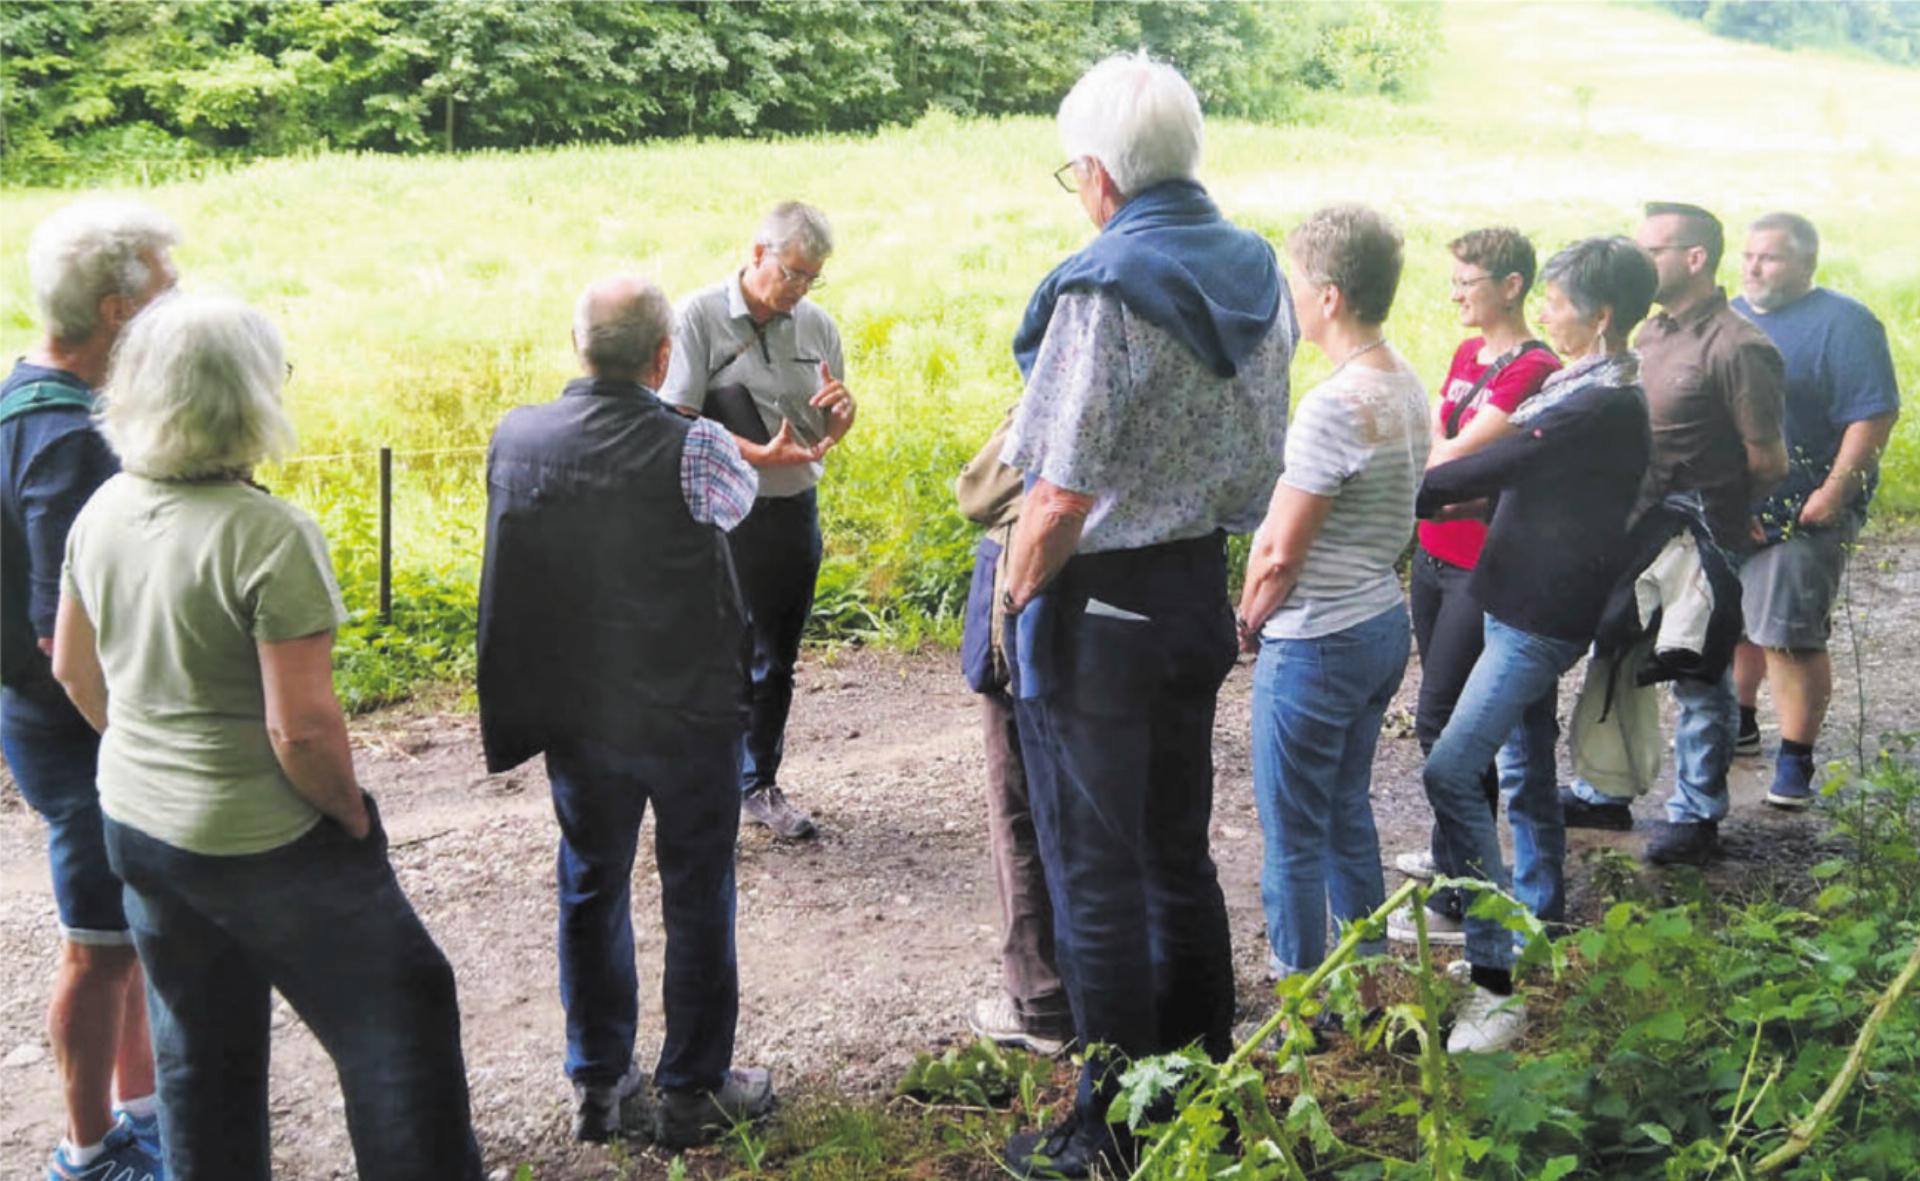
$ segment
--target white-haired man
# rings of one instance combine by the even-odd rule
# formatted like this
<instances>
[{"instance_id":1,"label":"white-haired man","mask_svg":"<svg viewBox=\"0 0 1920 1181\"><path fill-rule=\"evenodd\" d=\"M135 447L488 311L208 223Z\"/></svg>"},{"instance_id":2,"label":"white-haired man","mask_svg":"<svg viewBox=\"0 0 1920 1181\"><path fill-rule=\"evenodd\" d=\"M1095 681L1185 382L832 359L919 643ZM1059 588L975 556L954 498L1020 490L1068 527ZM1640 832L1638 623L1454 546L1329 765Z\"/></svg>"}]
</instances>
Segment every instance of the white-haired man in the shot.
<instances>
[{"instance_id":1,"label":"white-haired man","mask_svg":"<svg viewBox=\"0 0 1920 1181\"><path fill-rule=\"evenodd\" d=\"M1830 616L1849 551L1865 518L1877 482L1878 466L1899 413L1899 395L1885 328L1865 305L1814 283L1820 239L1811 221L1795 213L1775 212L1757 219L1749 228L1742 265L1743 293L1731 305L1768 335L1784 359L1786 376L1783 433L1789 455L1789 473L1756 511L1764 542L1742 567L1746 642L1735 655L1735 679L1740 705L1740 749L1758 755L1760 742L1755 710L1759 683L1769 682L1781 732L1768 804L1787 809L1806 808L1814 796L1813 750L1831 697Z\"/></svg>"},{"instance_id":2,"label":"white-haired man","mask_svg":"<svg viewBox=\"0 0 1920 1181\"><path fill-rule=\"evenodd\" d=\"M509 411L494 435L488 458L489 517L480 594L478 693L487 766L497 773L543 753L561 833L558 863L560 989L566 1017L566 1069L576 1093L575 1136L586 1141L646 1130L665 1146L681 1148L770 1109L773 1095L766 1071L730 1069L738 1004L734 855L740 813L737 790L745 691L746 619L727 540L755 503L756 478L723 428L673 413L655 396L672 354L672 307L657 285L618 275L587 288L576 310L573 342L585 370L555 401ZM633 1064L638 1009L630 896L639 825L652 803L667 945L663 987L667 1023L653 1079L659 1100L650 1113L640 1095L645 1077Z\"/></svg>"},{"instance_id":3,"label":"white-haired man","mask_svg":"<svg viewBox=\"0 0 1920 1181\"><path fill-rule=\"evenodd\" d=\"M99 739L53 678L51 659L63 555L72 521L95 490L119 469L92 422L94 391L104 380L113 348L135 313L176 282L170 249L180 238L174 222L144 205L96 198L65 206L36 228L28 244L29 272L44 335L0 385L0 687L0 744L22 794L49 825L49 857L63 940L48 1017L48 1032L64 1091L67 1127L50 1163L50 1176L160 1177L158 1112L143 983L122 904L121 884L108 864L96 779Z\"/></svg>"},{"instance_id":4,"label":"white-haired man","mask_svg":"<svg viewBox=\"0 0 1920 1181\"><path fill-rule=\"evenodd\" d=\"M1125 1125L1105 1122L1125 1059L1196 1043L1217 1058L1229 1052L1234 986L1226 911L1208 844L1213 778L1211 746L1217 692L1235 658L1236 630L1226 590L1225 533L1258 527L1281 466L1296 325L1272 248L1259 236L1230 225L1195 179L1203 127L1196 94L1172 67L1124 55L1094 66L1061 103L1058 126L1070 161L1058 174L1101 233L1039 284L1012 344L1026 387L1001 458L1026 476L1026 500L1010 545L1003 609L1015 615L1012 688L1036 834L1053 903L1059 971L1069 993L1077 1038L1089 1051L1073 1115L1054 1129L1017 1135L1007 1146L1012 1170L1078 1176L1125 1161L1132 1149Z\"/></svg>"},{"instance_id":5,"label":"white-haired man","mask_svg":"<svg viewBox=\"0 0 1920 1181\"><path fill-rule=\"evenodd\" d=\"M659 397L685 413L713 417L735 436L742 455L760 474L759 496L751 513L729 538L752 631L750 710L740 775L742 817L785 839L801 839L816 832L812 816L788 801L779 780L799 646L811 608L822 552L816 491L826 452L844 436L854 421L855 404L844 384L845 368L839 333L831 317L805 296L825 284L821 272L834 247L830 225L819 209L790 200L775 206L760 225L747 264L732 277L687 298L679 310L671 365Z\"/></svg>"}]
</instances>

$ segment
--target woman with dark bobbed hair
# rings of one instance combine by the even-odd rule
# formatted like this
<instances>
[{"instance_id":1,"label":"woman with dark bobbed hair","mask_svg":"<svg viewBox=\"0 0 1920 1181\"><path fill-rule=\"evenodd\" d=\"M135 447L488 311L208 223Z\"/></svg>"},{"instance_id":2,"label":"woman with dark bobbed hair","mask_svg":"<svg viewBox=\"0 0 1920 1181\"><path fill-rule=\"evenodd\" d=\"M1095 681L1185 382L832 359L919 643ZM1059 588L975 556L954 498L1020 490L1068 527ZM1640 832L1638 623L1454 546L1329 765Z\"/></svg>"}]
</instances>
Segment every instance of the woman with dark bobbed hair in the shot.
<instances>
[{"instance_id":1,"label":"woman with dark bobbed hair","mask_svg":"<svg viewBox=\"0 0 1920 1181\"><path fill-rule=\"evenodd\" d=\"M104 392L99 427L123 466L81 510L70 533L55 635L54 673L101 736L98 780L109 860L124 884L128 922L148 980L167 1174L171 1181L266 1181L271 1171L267 1084L272 990L280 992L334 1060L361 1179L477 1181L482 1167L471 1128L453 973L397 883L377 809L358 785L329 665L334 630L345 618L321 534L310 517L251 482L253 465L284 452L293 438L279 398L287 371L280 334L262 314L232 299L175 295L148 306L122 336Z\"/></svg>"},{"instance_id":2,"label":"woman with dark bobbed hair","mask_svg":"<svg viewBox=\"0 0 1920 1181\"><path fill-rule=\"evenodd\" d=\"M1658 281L1651 258L1628 237L1582 239L1559 252L1544 266L1542 325L1567 364L1509 417L1517 433L1427 471L1417 502L1418 515L1429 518L1448 508L1498 495L1497 505L1469 588L1485 609L1483 649L1427 759L1423 781L1450 856L1440 872L1509 885L1493 820L1480 783L1488 763L1535 703L1556 693L1559 678L1591 644L1606 598L1628 563L1627 532L1651 452L1648 410L1628 337L1650 307ZM1514 936L1500 921L1468 915L1465 945L1473 986L1449 1040L1449 1052L1487 1052L1508 1046L1525 1031L1526 1008L1513 994ZM1554 777L1520 770L1518 793L1511 807L1535 817L1515 857L1558 873L1565 854ZM1554 752L1529 741L1520 757L1551 760Z\"/></svg>"}]
</instances>

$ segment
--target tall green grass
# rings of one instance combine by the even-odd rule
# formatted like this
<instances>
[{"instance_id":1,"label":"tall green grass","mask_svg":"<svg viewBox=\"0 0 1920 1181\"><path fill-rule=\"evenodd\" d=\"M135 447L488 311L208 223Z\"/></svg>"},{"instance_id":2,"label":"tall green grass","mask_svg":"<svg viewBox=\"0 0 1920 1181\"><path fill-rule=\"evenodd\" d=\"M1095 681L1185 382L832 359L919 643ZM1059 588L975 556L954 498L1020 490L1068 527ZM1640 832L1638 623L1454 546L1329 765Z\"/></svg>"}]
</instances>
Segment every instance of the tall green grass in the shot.
<instances>
[{"instance_id":1,"label":"tall green grass","mask_svg":"<svg viewBox=\"0 0 1920 1181\"><path fill-rule=\"evenodd\" d=\"M829 547L818 612L829 633L911 642L952 639L972 535L951 507L950 479L1020 389L1007 341L1035 282L1092 233L1076 203L1048 179L1062 152L1047 120L966 121L937 116L878 136L761 143L697 142L418 159L342 156L272 162L143 192L187 228L179 259L191 285L232 291L268 309L287 334L298 373L287 394L309 456L402 449L397 465L396 554L416 596L438 604L428 642L382 634L366 617L374 463L365 457L292 463L264 475L323 519L365 631L352 638L367 669L392 659L403 671L367 689L369 703L403 692L415 669L457 672L458 617L477 568L485 496L477 450L506 408L552 397L573 370L567 335L572 298L588 280L618 268L653 274L676 296L721 279L741 262L757 218L773 200L800 196L832 214L840 242L817 298L842 327L861 419L830 463L822 500ZM1905 387L1920 374L1920 164L1920 73L1716 40L1671 17L1623 6L1454 4L1443 13L1448 45L1419 101L1323 100L1288 127L1212 124L1203 176L1229 215L1277 240L1315 206L1360 199L1390 211L1407 231L1409 259L1389 335L1436 382L1461 333L1448 300L1446 240L1478 224L1516 223L1546 252L1581 234L1630 230L1646 198L1698 200L1724 216L1736 255L1744 221L1782 206L1814 217L1826 241L1821 280L1866 300L1888 325ZM1 194L0 343L20 351L33 334L20 246L30 225L72 194L17 189ZM1897 432L1881 496L1884 509L1920 509L1920 429L1910 417ZM1326 371L1309 350L1294 370L1300 390Z\"/></svg>"}]
</instances>

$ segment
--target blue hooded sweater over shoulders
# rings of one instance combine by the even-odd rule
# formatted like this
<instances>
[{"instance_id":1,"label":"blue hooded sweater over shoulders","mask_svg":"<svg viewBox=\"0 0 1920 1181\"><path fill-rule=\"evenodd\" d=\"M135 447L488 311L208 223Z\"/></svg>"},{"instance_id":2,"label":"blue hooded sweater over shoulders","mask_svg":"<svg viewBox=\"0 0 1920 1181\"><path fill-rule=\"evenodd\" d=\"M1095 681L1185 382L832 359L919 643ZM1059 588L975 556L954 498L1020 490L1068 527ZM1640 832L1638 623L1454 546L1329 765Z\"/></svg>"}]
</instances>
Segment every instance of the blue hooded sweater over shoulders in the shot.
<instances>
[{"instance_id":1,"label":"blue hooded sweater over shoulders","mask_svg":"<svg viewBox=\"0 0 1920 1181\"><path fill-rule=\"evenodd\" d=\"M1179 178L1150 187L1124 203L1092 242L1057 266L1036 288L1013 340L1013 351L1023 377L1029 374L1061 293L1093 289L1114 294L1127 308L1182 342L1219 377L1231 377L1271 330L1281 306L1281 279L1274 251L1262 236L1229 224L1200 184Z\"/></svg>"}]
</instances>

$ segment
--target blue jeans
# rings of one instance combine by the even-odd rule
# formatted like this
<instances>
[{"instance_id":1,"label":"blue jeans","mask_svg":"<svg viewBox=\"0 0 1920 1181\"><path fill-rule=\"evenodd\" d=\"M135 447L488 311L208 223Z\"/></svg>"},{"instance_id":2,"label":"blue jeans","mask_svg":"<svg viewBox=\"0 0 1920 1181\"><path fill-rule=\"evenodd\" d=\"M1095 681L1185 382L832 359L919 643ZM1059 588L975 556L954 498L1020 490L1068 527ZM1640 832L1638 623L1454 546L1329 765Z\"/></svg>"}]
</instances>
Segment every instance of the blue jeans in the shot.
<instances>
[{"instance_id":1,"label":"blue jeans","mask_svg":"<svg viewBox=\"0 0 1920 1181\"><path fill-rule=\"evenodd\" d=\"M738 772L741 744L737 733L689 731L678 748L637 754L578 740L548 751L546 765L561 833L556 868L559 897L558 952L561 997L566 1017L566 1073L578 1084L605 1085L617 1082L632 1062L637 1032L638 990L631 908L632 873L641 823L648 803L654 804L656 849L666 941L663 983L665 1028L654 1079L661 1088L710 1089L719 1086L731 1061L738 1008L738 972L735 945L735 845L739 820Z\"/></svg>"},{"instance_id":2,"label":"blue jeans","mask_svg":"<svg viewBox=\"0 0 1920 1181\"><path fill-rule=\"evenodd\" d=\"M1213 782L1212 743L1217 693L1234 660L1234 629L1226 595L1224 548L1218 535L1192 542L1075 557L1029 610L1051 595L1054 622L1045 650L1025 655L1044 669L1049 691L1033 697L1016 685L1016 712L1034 825L1054 913L1056 961L1082 1045L1112 1047L1088 1055L1075 1102L1081 1117L1100 1127L1126 1058L1171 1051L1197 1041L1216 1061L1230 1052L1234 986L1227 915L1209 845ZM1089 598L1107 604L1108 613L1087 610Z\"/></svg>"},{"instance_id":3,"label":"blue jeans","mask_svg":"<svg viewBox=\"0 0 1920 1181\"><path fill-rule=\"evenodd\" d=\"M823 547L817 512L817 492L810 490L793 497L763 497L729 537L738 582L748 610L752 644L749 697L749 720L738 777L741 794L775 785L784 752L784 732L793 698L794 672L803 633L810 616Z\"/></svg>"},{"instance_id":4,"label":"blue jeans","mask_svg":"<svg viewBox=\"0 0 1920 1181\"><path fill-rule=\"evenodd\" d=\"M483 1170L472 1131L453 972L402 892L387 857L385 831L370 800L374 831L358 842L327 819L290 844L251 856L204 856L179 849L109 819L105 835L114 870L125 880L128 919L146 975L168 1176L174 1181L265 1181L272 1169L267 1101L271 990L278 990L327 1051L339 1075L359 1177L372 1181L478 1180Z\"/></svg>"},{"instance_id":5,"label":"blue jeans","mask_svg":"<svg viewBox=\"0 0 1920 1181\"><path fill-rule=\"evenodd\" d=\"M1364 917L1380 906L1385 894L1370 792L1372 764L1384 714L1402 680L1410 649L1410 628L1406 609L1398 605L1374 618L1328 635L1307 639L1264 639L1255 670L1252 711L1252 758L1255 798L1265 839L1261 887L1270 950L1288 973L1310 971L1325 958L1328 911L1341 923ZM1382 942L1362 947L1362 955L1384 952Z\"/></svg>"},{"instance_id":6,"label":"blue jeans","mask_svg":"<svg viewBox=\"0 0 1920 1181\"><path fill-rule=\"evenodd\" d=\"M1730 667L1717 682L1704 682L1682 678L1670 683L1678 709L1673 745L1676 771L1674 792L1666 804L1668 819L1674 823L1716 822L1725 816L1731 806L1727 783L1740 716ZM1599 792L1581 779L1571 785L1576 795L1593 804L1618 804L1623 802Z\"/></svg>"},{"instance_id":7,"label":"blue jeans","mask_svg":"<svg viewBox=\"0 0 1920 1181\"><path fill-rule=\"evenodd\" d=\"M1517 863L1527 886L1515 894L1532 909L1564 907L1562 883L1565 837L1553 770L1552 712L1559 677L1577 662L1587 645L1512 628L1488 615L1483 651L1426 763L1423 781L1437 820L1446 830L1450 862L1439 867L1447 875L1480 878L1505 889L1511 881L1502 860L1495 821L1486 809L1480 781L1486 765L1510 738L1518 738L1527 761L1526 773L1504 774ZM1512 935L1497 921L1469 916L1466 921L1466 953L1473 965L1510 968L1515 956Z\"/></svg>"},{"instance_id":8,"label":"blue jeans","mask_svg":"<svg viewBox=\"0 0 1920 1181\"><path fill-rule=\"evenodd\" d=\"M125 946L130 943L120 881L109 866L96 781L99 736L54 684L35 691L0 690L0 745L23 799L45 820L52 884L63 937L72 943Z\"/></svg>"}]
</instances>

